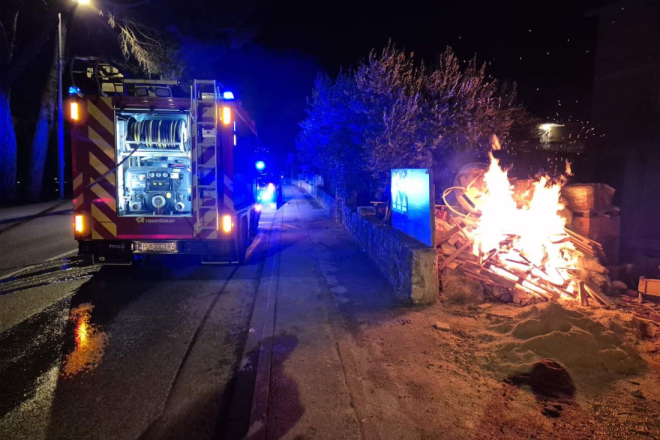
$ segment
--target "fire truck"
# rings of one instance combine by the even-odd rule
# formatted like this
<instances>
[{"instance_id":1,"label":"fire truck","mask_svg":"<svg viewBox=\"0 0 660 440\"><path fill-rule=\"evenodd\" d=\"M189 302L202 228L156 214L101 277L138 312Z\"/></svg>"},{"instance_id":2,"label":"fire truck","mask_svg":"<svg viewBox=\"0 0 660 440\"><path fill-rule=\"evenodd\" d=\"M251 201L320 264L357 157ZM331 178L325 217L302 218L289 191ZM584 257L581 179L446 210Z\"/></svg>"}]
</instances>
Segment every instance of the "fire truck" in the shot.
<instances>
[{"instance_id":1,"label":"fire truck","mask_svg":"<svg viewBox=\"0 0 660 440\"><path fill-rule=\"evenodd\" d=\"M188 92L176 81L152 80L133 80L121 78L99 85L97 94L83 94L77 86L70 87L69 114L73 178L74 214L74 236L79 244L79 254L91 254L95 264L130 264L139 254L198 254L205 264L242 263L250 240L256 235L261 208L256 199L257 182L252 161L257 132L254 124L230 91L226 90L215 80L194 80Z\"/></svg>"}]
</instances>

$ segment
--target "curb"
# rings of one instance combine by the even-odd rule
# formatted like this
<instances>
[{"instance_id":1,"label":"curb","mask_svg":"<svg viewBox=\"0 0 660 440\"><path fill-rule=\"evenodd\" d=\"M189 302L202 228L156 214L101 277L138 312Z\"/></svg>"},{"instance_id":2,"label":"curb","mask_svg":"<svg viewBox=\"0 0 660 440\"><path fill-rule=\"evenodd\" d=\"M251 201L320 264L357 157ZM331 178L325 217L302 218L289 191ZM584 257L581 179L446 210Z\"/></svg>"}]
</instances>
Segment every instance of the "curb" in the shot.
<instances>
[{"instance_id":1,"label":"curb","mask_svg":"<svg viewBox=\"0 0 660 440\"><path fill-rule=\"evenodd\" d=\"M225 440L238 440L248 438L252 440L264 440L266 436L266 425L272 354L272 344L275 321L275 311L280 255L277 249L281 235L282 211L277 210L271 226L266 259L258 289L247 338L238 371L225 428ZM280 227L274 230L279 215Z\"/></svg>"}]
</instances>

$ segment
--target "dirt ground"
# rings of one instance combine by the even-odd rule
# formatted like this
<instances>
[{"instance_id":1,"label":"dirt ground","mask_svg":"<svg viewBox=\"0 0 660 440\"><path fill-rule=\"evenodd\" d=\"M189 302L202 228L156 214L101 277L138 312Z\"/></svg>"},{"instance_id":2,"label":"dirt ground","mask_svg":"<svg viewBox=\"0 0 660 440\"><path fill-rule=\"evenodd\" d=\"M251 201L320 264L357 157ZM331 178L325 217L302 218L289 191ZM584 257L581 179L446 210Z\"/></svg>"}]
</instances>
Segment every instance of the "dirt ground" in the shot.
<instances>
[{"instance_id":1,"label":"dirt ground","mask_svg":"<svg viewBox=\"0 0 660 440\"><path fill-rule=\"evenodd\" d=\"M355 399L368 439L370 430L378 438L425 439L613 439L660 438L660 331L656 323L636 318L627 313L570 305L546 304L522 308L505 304L455 305L440 300L436 305L425 307L387 307L376 313L355 307L339 307L353 344L352 350L361 396Z\"/></svg>"}]
</instances>

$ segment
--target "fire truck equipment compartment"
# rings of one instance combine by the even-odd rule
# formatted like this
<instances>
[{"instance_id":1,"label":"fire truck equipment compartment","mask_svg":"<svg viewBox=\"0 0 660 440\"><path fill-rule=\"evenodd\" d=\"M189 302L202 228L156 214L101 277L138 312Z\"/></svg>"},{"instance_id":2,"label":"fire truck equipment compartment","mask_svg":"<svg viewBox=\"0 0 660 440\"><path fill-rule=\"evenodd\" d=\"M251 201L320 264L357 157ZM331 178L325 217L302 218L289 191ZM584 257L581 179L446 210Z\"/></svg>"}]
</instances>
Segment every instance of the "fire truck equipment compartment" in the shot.
<instances>
[{"instance_id":1,"label":"fire truck equipment compartment","mask_svg":"<svg viewBox=\"0 0 660 440\"><path fill-rule=\"evenodd\" d=\"M192 185L189 126L189 113L176 112L132 111L116 111L116 122L118 162L131 153L134 149L138 150L118 169L118 178L119 216L180 216L188 217L192 216Z\"/></svg>"}]
</instances>

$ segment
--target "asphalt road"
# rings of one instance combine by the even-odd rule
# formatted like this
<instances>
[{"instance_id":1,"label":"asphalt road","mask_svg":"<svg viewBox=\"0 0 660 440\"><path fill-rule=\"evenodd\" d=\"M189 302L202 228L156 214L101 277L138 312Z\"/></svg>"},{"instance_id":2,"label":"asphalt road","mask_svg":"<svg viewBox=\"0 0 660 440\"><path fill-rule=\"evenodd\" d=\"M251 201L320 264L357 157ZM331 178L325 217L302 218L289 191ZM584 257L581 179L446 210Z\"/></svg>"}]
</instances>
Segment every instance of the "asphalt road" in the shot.
<instances>
[{"instance_id":1,"label":"asphalt road","mask_svg":"<svg viewBox=\"0 0 660 440\"><path fill-rule=\"evenodd\" d=\"M22 271L0 282L0 439L73 438L77 439L132 438L220 438L232 391L232 379L241 358L266 254L270 227L276 210L264 209L259 234L250 248L246 264L242 266L201 266L197 259L175 256L151 258L142 265L97 267L82 257L60 255L76 248L71 232L71 214L53 211L52 215L15 223L0 232L0 248L4 254L0 268L0 276Z\"/></svg>"},{"instance_id":2,"label":"asphalt road","mask_svg":"<svg viewBox=\"0 0 660 440\"><path fill-rule=\"evenodd\" d=\"M78 244L73 240L72 213L72 201L67 201L47 203L11 208L5 208L0 211L0 251L3 255L0 259L0 278L13 274L33 264L50 258L74 254Z\"/></svg>"}]
</instances>

